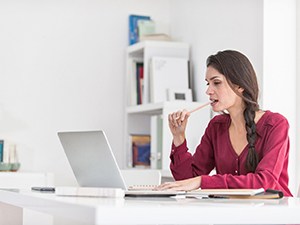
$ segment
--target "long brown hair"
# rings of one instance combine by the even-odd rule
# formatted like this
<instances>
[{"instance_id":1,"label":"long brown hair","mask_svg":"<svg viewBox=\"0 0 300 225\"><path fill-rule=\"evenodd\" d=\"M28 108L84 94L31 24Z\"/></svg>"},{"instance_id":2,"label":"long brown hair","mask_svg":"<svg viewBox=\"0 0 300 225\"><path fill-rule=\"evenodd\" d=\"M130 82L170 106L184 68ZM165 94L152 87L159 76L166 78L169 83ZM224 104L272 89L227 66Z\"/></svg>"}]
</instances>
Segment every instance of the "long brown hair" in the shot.
<instances>
[{"instance_id":1,"label":"long brown hair","mask_svg":"<svg viewBox=\"0 0 300 225\"><path fill-rule=\"evenodd\" d=\"M246 169L250 172L254 172L259 162L259 158L257 153L255 149L256 135L255 112L259 110L258 99L258 95L259 91L256 74L251 63L247 57L241 53L237 51L231 50L226 50L224 51L219 51L217 54L209 56L206 63L207 67L210 66L212 67L225 76L226 79L233 91L240 96L241 96L245 103L244 117L245 119L245 125L247 133L247 139L249 146L248 153L246 161ZM244 89L242 94L236 91L233 87L234 84Z\"/></svg>"}]
</instances>

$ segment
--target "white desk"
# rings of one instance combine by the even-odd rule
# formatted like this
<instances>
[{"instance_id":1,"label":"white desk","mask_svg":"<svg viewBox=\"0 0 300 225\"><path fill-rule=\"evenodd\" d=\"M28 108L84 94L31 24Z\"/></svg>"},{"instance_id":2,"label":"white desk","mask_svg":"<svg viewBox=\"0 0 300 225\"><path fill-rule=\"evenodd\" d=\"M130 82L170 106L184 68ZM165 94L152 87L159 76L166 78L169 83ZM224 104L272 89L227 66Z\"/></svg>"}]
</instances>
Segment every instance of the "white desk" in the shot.
<instances>
[{"instance_id":1,"label":"white desk","mask_svg":"<svg viewBox=\"0 0 300 225\"><path fill-rule=\"evenodd\" d=\"M173 224L300 224L300 198L284 198L280 200L258 200L200 199L150 198L90 198L68 197L59 197L54 194L39 193L23 190L17 192L0 190L0 202L11 205L17 208L24 208L46 213L54 217L63 218L71 224Z\"/></svg>"},{"instance_id":2,"label":"white desk","mask_svg":"<svg viewBox=\"0 0 300 225\"><path fill-rule=\"evenodd\" d=\"M52 173L47 173L27 172L0 172L0 188L28 188L32 186L50 186L54 184L54 174Z\"/></svg>"}]
</instances>

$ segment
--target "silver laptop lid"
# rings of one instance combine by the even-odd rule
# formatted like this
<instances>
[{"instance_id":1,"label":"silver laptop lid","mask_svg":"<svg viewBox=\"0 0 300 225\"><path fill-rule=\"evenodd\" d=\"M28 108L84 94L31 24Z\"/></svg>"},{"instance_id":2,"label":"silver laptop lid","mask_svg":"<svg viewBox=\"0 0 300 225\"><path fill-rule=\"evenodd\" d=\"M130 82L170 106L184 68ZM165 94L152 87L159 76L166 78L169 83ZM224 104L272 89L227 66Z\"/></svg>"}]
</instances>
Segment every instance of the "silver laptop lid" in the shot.
<instances>
[{"instance_id":1,"label":"silver laptop lid","mask_svg":"<svg viewBox=\"0 0 300 225\"><path fill-rule=\"evenodd\" d=\"M59 138L75 176L79 185L83 187L104 187L121 188L126 190L126 186L117 163L105 134L104 131L98 130L100 131L80 131L58 132Z\"/></svg>"}]
</instances>

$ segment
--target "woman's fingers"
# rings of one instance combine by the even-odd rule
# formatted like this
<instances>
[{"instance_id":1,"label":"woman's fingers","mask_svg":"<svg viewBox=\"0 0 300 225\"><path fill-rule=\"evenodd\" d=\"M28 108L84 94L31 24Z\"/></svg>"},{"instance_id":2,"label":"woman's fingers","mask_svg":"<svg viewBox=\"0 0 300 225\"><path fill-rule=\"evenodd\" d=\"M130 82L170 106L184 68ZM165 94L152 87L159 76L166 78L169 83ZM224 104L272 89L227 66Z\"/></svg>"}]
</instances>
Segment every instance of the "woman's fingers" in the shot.
<instances>
[{"instance_id":1,"label":"woman's fingers","mask_svg":"<svg viewBox=\"0 0 300 225\"><path fill-rule=\"evenodd\" d=\"M174 126L177 127L181 126L184 121L188 118L189 114L190 113L186 110L180 110L176 112L174 112L168 115L169 122Z\"/></svg>"},{"instance_id":2,"label":"woman's fingers","mask_svg":"<svg viewBox=\"0 0 300 225\"><path fill-rule=\"evenodd\" d=\"M166 182L162 184L157 187L156 186L156 190L163 190L172 189L177 187L180 185L176 182Z\"/></svg>"},{"instance_id":3,"label":"woman's fingers","mask_svg":"<svg viewBox=\"0 0 300 225\"><path fill-rule=\"evenodd\" d=\"M158 190L165 190L169 189L170 190L183 191L187 191L194 190L199 188L201 184L201 176L197 176L199 177L195 177L183 180L172 182L167 182L160 185L155 189Z\"/></svg>"}]
</instances>

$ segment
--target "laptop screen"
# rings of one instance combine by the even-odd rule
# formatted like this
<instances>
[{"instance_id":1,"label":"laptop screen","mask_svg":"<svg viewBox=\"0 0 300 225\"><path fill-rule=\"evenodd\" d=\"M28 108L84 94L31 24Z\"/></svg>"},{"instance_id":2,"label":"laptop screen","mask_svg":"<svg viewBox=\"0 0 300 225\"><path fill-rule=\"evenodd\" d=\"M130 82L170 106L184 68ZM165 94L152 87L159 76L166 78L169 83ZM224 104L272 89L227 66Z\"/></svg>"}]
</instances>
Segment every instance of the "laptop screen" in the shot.
<instances>
[{"instance_id":1,"label":"laptop screen","mask_svg":"<svg viewBox=\"0 0 300 225\"><path fill-rule=\"evenodd\" d=\"M97 131L78 131L58 132L58 136L62 145L71 167L76 178L79 186L84 187L102 187L121 188L126 190L126 186L123 178L105 134L104 131L99 130Z\"/></svg>"}]
</instances>

